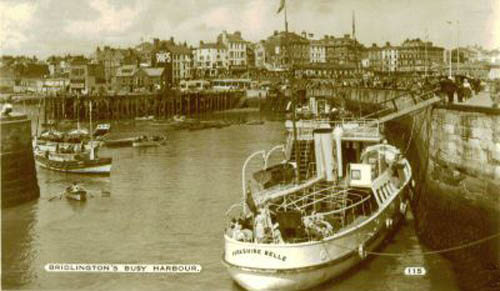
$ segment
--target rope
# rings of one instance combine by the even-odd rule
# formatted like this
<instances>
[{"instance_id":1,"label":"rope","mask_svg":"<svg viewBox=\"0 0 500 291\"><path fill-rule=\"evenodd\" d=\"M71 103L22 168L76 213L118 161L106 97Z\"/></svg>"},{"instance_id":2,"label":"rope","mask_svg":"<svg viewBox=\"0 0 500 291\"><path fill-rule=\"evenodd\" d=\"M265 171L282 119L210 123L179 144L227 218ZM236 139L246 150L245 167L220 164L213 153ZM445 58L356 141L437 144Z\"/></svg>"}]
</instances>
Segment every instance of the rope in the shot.
<instances>
[{"instance_id":1,"label":"rope","mask_svg":"<svg viewBox=\"0 0 500 291\"><path fill-rule=\"evenodd\" d=\"M410 147L413 136L415 124L415 118L412 118L412 127L410 137L408 140L408 143L404 152L405 156L406 155Z\"/></svg>"},{"instance_id":2,"label":"rope","mask_svg":"<svg viewBox=\"0 0 500 291\"><path fill-rule=\"evenodd\" d=\"M407 253L402 253L384 252L366 251L366 254L381 256L405 257L408 256L422 256L440 254L467 248L487 241L500 236L500 232L495 234L488 236L478 240L467 243L461 245L438 250L429 251L416 253L417 252ZM353 251L359 251L353 248L334 244L336 246Z\"/></svg>"},{"instance_id":3,"label":"rope","mask_svg":"<svg viewBox=\"0 0 500 291\"><path fill-rule=\"evenodd\" d=\"M488 236L484 238L457 246L447 248L439 250L430 251L418 253L392 253L376 252L372 252L368 251L367 253L370 254L382 256L421 256L439 254L458 250L467 248L487 241L500 236L500 233L496 233L496 234Z\"/></svg>"}]
</instances>

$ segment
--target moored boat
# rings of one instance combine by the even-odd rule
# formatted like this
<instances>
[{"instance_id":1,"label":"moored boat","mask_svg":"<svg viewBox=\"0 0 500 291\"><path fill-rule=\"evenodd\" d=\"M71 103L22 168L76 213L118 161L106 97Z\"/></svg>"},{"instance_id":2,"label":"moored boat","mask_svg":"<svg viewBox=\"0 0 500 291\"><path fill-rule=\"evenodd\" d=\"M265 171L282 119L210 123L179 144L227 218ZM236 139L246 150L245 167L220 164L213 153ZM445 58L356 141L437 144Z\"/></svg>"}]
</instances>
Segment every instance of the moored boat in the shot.
<instances>
[{"instance_id":1,"label":"moored boat","mask_svg":"<svg viewBox=\"0 0 500 291\"><path fill-rule=\"evenodd\" d=\"M35 151L35 160L36 164L43 168L55 171L70 173L91 174L104 174L109 175L112 167L112 158L102 158L92 157L91 152L78 152L66 153L46 151Z\"/></svg>"},{"instance_id":2,"label":"moored boat","mask_svg":"<svg viewBox=\"0 0 500 291\"><path fill-rule=\"evenodd\" d=\"M275 147L269 152L262 151L252 154L245 162L242 173L242 184L243 197L240 203L234 205L227 211L228 223L224 236L225 243L222 261L232 278L241 286L250 290L302 290L318 285L343 273L365 259L368 252L374 250L395 228L404 215L408 204L407 192L412 173L410 165L397 148L385 143L376 120L345 120L332 122L327 120L302 120L296 123L296 140L292 129L294 124L287 122L288 137L285 145ZM246 182L247 165L254 164L256 158L262 158L263 168L251 174L251 179ZM285 158L282 163L271 165L271 156L281 152ZM233 215L235 209L241 210Z\"/></svg>"},{"instance_id":3,"label":"moored boat","mask_svg":"<svg viewBox=\"0 0 500 291\"><path fill-rule=\"evenodd\" d=\"M130 138L111 139L106 139L104 142L104 146L109 147L123 147L132 146L133 142L138 138L134 137L128 137Z\"/></svg>"},{"instance_id":4,"label":"moored boat","mask_svg":"<svg viewBox=\"0 0 500 291\"><path fill-rule=\"evenodd\" d=\"M150 147L159 146L165 143L165 137L157 136L147 137L149 136L139 136L141 137L137 137L132 143L132 147Z\"/></svg>"},{"instance_id":5,"label":"moored boat","mask_svg":"<svg viewBox=\"0 0 500 291\"><path fill-rule=\"evenodd\" d=\"M59 144L56 144L55 152L48 149L41 149L39 145L36 146L34 151L35 163L41 167L51 170L70 173L93 174L101 174L110 175L112 163L112 158L99 158L97 155L97 150L98 146L94 143L93 135L90 135L90 140L86 147L83 141L80 141L80 147L76 148L72 146L68 148L61 148ZM73 132L73 136L88 135L88 131L81 131L79 125L77 130ZM89 104L90 112L90 124L89 126L92 130L92 103Z\"/></svg>"},{"instance_id":6,"label":"moored boat","mask_svg":"<svg viewBox=\"0 0 500 291\"><path fill-rule=\"evenodd\" d=\"M138 121L150 121L154 120L155 116L154 118L154 115L147 115L149 116L136 117L135 120Z\"/></svg>"}]
</instances>

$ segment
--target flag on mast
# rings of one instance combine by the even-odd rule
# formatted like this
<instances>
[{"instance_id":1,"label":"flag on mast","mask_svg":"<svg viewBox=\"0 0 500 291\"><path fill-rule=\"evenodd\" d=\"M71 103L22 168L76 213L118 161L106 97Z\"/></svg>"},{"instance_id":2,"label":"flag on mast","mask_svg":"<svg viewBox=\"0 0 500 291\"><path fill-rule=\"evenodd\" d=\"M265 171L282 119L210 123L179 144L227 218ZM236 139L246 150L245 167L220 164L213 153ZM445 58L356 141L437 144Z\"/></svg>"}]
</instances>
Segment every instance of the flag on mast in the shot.
<instances>
[{"instance_id":1,"label":"flag on mast","mask_svg":"<svg viewBox=\"0 0 500 291\"><path fill-rule=\"evenodd\" d=\"M285 0L280 0L280 5L277 11L277 15L278 14L284 9L285 5Z\"/></svg>"},{"instance_id":2,"label":"flag on mast","mask_svg":"<svg viewBox=\"0 0 500 291\"><path fill-rule=\"evenodd\" d=\"M352 38L355 39L355 13L353 9L352 14Z\"/></svg>"}]
</instances>

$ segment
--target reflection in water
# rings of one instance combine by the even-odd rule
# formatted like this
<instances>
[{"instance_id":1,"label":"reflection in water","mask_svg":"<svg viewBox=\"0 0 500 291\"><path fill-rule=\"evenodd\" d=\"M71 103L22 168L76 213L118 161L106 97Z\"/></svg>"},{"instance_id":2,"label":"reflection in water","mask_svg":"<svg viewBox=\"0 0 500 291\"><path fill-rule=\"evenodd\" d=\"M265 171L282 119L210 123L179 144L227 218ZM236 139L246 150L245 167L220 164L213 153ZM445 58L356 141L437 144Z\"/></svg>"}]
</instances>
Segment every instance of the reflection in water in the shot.
<instances>
[{"instance_id":1,"label":"reflection in water","mask_svg":"<svg viewBox=\"0 0 500 291\"><path fill-rule=\"evenodd\" d=\"M279 122L269 122L259 126L237 125L221 129L164 132L160 129L149 127L145 124L112 125L112 130L136 135L144 133L167 134L167 144L162 147L102 149L99 154L113 157L112 176L102 177L64 174L38 169L41 198L35 202L4 210L2 214L2 282L4 288L77 290L75 289L103 290L239 290L226 273L220 261L223 249L222 237L226 210L240 199L241 166L248 155L258 150L269 149L283 141L283 124ZM456 289L453 276L447 263L439 257L377 257L370 260L357 270L339 280L320 286L316 290L405 290ZM193 263L202 265L203 271L199 274L173 274L47 273L43 268L46 263L146 263L150 264ZM410 220L384 249L389 252L424 250L417 239ZM96 196L85 202L69 201L65 199L49 201L50 197L60 194L72 181L78 181ZM423 277L402 276L405 266L425 266L429 274ZM110 197L102 197L101 191L110 191Z\"/></svg>"},{"instance_id":2,"label":"reflection in water","mask_svg":"<svg viewBox=\"0 0 500 291\"><path fill-rule=\"evenodd\" d=\"M38 206L36 202L32 202L19 206L14 209L13 208L2 210L2 268L1 272L2 276L2 288L18 288L26 284L34 278L35 274L35 267L32 263L37 255L36 227Z\"/></svg>"}]
</instances>

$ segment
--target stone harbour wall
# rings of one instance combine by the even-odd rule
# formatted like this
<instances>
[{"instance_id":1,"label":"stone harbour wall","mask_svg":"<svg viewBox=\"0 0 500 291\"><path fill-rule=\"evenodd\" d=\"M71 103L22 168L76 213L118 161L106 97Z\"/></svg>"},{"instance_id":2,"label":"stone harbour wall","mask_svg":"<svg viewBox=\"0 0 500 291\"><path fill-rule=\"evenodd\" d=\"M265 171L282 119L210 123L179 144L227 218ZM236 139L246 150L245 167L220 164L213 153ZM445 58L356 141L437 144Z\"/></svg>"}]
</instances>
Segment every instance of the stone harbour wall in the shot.
<instances>
[{"instance_id":1,"label":"stone harbour wall","mask_svg":"<svg viewBox=\"0 0 500 291\"><path fill-rule=\"evenodd\" d=\"M412 166L415 183L415 194L411 203L415 219L415 227L420 240L432 249L439 250L456 247L497 234L500 230L500 110L496 108L477 107L462 105L436 105L383 125L384 131L390 142L397 145L409 160ZM459 286L464 290L500 290L500 238L496 238L473 246L443 253L453 264ZM374 89L372 93L365 93L354 90L343 94L349 108L355 112L361 107L360 112L381 110L380 101L402 93L397 91L392 93Z\"/></svg>"},{"instance_id":2,"label":"stone harbour wall","mask_svg":"<svg viewBox=\"0 0 500 291\"><path fill-rule=\"evenodd\" d=\"M416 198L412 204L416 219L416 228L422 241L434 249L444 249L463 245L498 233L500 229L500 186L499 173L500 111L494 109L462 106L439 106L425 111L414 116L411 122L427 125L428 131L417 134L410 158L420 165L422 171L416 181L418 185ZM500 242L498 238L459 250L443 254L454 263L459 285L463 290L494 290L500 287ZM406 127L410 128L407 121Z\"/></svg>"},{"instance_id":3,"label":"stone harbour wall","mask_svg":"<svg viewBox=\"0 0 500 291\"><path fill-rule=\"evenodd\" d=\"M31 121L23 115L7 118L0 119L0 152L1 166L0 170L1 182L1 204L3 208L12 206L38 198L40 196L33 154L31 139Z\"/></svg>"}]
</instances>

